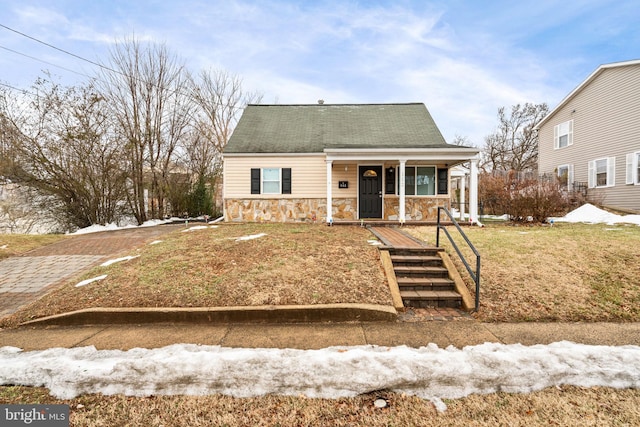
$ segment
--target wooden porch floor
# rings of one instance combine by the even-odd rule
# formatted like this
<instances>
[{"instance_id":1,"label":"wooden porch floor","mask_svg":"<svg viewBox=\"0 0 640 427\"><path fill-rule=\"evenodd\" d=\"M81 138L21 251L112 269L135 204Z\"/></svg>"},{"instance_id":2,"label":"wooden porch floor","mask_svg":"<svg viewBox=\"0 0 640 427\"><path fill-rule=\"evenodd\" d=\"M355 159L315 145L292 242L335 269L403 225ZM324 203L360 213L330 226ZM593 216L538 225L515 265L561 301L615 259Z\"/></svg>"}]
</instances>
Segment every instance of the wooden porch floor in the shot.
<instances>
[{"instance_id":1,"label":"wooden porch floor","mask_svg":"<svg viewBox=\"0 0 640 427\"><path fill-rule=\"evenodd\" d=\"M430 246L396 227L369 227L370 231L387 247L400 248L425 248Z\"/></svg>"}]
</instances>

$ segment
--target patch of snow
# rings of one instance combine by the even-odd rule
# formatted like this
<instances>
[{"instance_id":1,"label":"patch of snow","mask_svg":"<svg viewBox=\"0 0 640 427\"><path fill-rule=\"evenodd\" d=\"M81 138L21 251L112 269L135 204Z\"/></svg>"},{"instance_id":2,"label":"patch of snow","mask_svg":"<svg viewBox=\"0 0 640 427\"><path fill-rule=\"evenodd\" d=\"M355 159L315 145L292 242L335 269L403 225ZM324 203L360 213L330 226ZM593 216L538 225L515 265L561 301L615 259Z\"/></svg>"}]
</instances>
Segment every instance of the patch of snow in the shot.
<instances>
[{"instance_id":1,"label":"patch of snow","mask_svg":"<svg viewBox=\"0 0 640 427\"><path fill-rule=\"evenodd\" d=\"M163 242L163 240L157 240L150 242L149 245L155 245Z\"/></svg>"},{"instance_id":2,"label":"patch of snow","mask_svg":"<svg viewBox=\"0 0 640 427\"><path fill-rule=\"evenodd\" d=\"M236 238L235 239L236 242L241 241L243 241L255 239L263 237L267 235L266 233L260 233L258 234L244 236Z\"/></svg>"},{"instance_id":3,"label":"patch of snow","mask_svg":"<svg viewBox=\"0 0 640 427\"><path fill-rule=\"evenodd\" d=\"M211 226L203 225L197 225L199 226L194 226L184 230L181 231L184 232L188 232L198 230L206 229L210 228L214 229L220 227L216 225Z\"/></svg>"},{"instance_id":4,"label":"patch of snow","mask_svg":"<svg viewBox=\"0 0 640 427\"><path fill-rule=\"evenodd\" d=\"M106 275L102 275L96 277L84 280L76 284L75 287L81 287L87 285L96 281L102 280L106 278L108 276Z\"/></svg>"},{"instance_id":5,"label":"patch of snow","mask_svg":"<svg viewBox=\"0 0 640 427\"><path fill-rule=\"evenodd\" d=\"M608 212L597 207L591 204L587 203L572 211L563 217L549 219L555 222L584 223L592 223L590 224L602 223L610 225L625 223L640 225L640 215L619 215Z\"/></svg>"},{"instance_id":6,"label":"patch of snow","mask_svg":"<svg viewBox=\"0 0 640 427\"><path fill-rule=\"evenodd\" d=\"M377 240L368 240L369 245L378 246L378 245L382 245L382 242L381 242Z\"/></svg>"},{"instance_id":7,"label":"patch of snow","mask_svg":"<svg viewBox=\"0 0 640 427\"><path fill-rule=\"evenodd\" d=\"M80 229L74 232L68 234L75 235L86 234L91 233L124 229L143 227L150 227L169 223L174 222L178 218L170 218L172 219L160 220L150 220L143 223L142 225L132 224L121 226L115 223L112 223L104 225L95 224L85 228Z\"/></svg>"},{"instance_id":8,"label":"patch of snow","mask_svg":"<svg viewBox=\"0 0 640 427\"><path fill-rule=\"evenodd\" d=\"M186 229L182 230L182 232L189 232L199 230L206 229L209 227L205 225L199 225L201 226L196 226L190 227Z\"/></svg>"},{"instance_id":9,"label":"patch of snow","mask_svg":"<svg viewBox=\"0 0 640 427\"><path fill-rule=\"evenodd\" d=\"M135 255L137 256L127 256L115 259L109 260L100 265L103 267L105 267L113 264L119 262L126 261L139 257L139 255Z\"/></svg>"},{"instance_id":10,"label":"patch of snow","mask_svg":"<svg viewBox=\"0 0 640 427\"><path fill-rule=\"evenodd\" d=\"M512 393L526 393L564 384L584 387L603 386L617 388L640 388L640 346L592 346L563 341L552 344L528 346L490 343L458 349L452 346L442 349L433 344L421 348L369 346L332 347L318 350L230 348L189 344L177 344L158 349L98 350L94 347L56 348L40 351L21 352L14 347L0 347L0 385L45 386L58 399L69 399L87 393L120 394L131 396L174 395L205 395L219 393L236 397L252 397L270 394L285 395L303 395L313 398L332 398L349 397L382 389L413 395L433 401L441 411L447 408L442 399L457 399L473 394L486 394L501 391Z\"/></svg>"},{"instance_id":11,"label":"patch of snow","mask_svg":"<svg viewBox=\"0 0 640 427\"><path fill-rule=\"evenodd\" d=\"M8 247L8 245L6 244L1 246L0 245L0 249L7 249Z\"/></svg>"}]
</instances>

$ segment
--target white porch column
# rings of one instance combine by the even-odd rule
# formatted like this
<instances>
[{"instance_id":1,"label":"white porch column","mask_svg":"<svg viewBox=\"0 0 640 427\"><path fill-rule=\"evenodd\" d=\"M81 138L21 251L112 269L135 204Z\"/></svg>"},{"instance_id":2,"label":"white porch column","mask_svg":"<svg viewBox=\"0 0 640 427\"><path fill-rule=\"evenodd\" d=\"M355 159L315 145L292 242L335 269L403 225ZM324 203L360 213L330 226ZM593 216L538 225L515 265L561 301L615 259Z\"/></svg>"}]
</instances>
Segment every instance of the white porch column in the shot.
<instances>
[{"instance_id":1,"label":"white porch column","mask_svg":"<svg viewBox=\"0 0 640 427\"><path fill-rule=\"evenodd\" d=\"M400 160L399 178L399 220L400 224L404 224L406 216L405 203L405 170L406 160Z\"/></svg>"},{"instance_id":2,"label":"white porch column","mask_svg":"<svg viewBox=\"0 0 640 427\"><path fill-rule=\"evenodd\" d=\"M466 186L466 181L467 177L466 173L464 173L460 181L460 204L459 208L460 212L460 218L459 216L460 221L464 221L465 216L465 212Z\"/></svg>"},{"instance_id":3,"label":"white porch column","mask_svg":"<svg viewBox=\"0 0 640 427\"><path fill-rule=\"evenodd\" d=\"M470 223L478 223L478 158L470 160L470 184L469 213Z\"/></svg>"},{"instance_id":4,"label":"white porch column","mask_svg":"<svg viewBox=\"0 0 640 427\"><path fill-rule=\"evenodd\" d=\"M326 178L327 186L327 210L326 221L329 225L333 223L332 212L332 160L326 160L327 172L327 180Z\"/></svg>"}]
</instances>

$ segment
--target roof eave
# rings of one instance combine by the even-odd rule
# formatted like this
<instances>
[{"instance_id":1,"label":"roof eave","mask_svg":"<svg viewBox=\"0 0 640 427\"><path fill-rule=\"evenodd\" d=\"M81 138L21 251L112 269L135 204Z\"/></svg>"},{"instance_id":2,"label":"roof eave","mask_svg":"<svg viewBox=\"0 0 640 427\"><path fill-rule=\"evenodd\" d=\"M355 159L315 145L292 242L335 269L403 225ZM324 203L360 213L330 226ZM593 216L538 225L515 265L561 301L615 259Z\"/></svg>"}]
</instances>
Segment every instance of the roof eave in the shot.
<instances>
[{"instance_id":1,"label":"roof eave","mask_svg":"<svg viewBox=\"0 0 640 427\"><path fill-rule=\"evenodd\" d=\"M594 71L559 103L556 107L533 128L537 130L548 121L572 99L586 86L592 82L597 76L607 69L640 64L640 60L629 60L631 61L626 61L604 64L601 65Z\"/></svg>"}]
</instances>

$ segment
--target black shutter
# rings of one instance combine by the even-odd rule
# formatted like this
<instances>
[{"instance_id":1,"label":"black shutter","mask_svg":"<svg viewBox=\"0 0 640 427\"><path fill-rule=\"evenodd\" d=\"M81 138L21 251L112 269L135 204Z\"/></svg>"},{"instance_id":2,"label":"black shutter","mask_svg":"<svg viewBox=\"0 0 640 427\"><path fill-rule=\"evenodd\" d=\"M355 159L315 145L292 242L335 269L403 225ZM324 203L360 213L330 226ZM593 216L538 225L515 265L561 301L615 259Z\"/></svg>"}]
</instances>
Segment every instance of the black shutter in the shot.
<instances>
[{"instance_id":1,"label":"black shutter","mask_svg":"<svg viewBox=\"0 0 640 427\"><path fill-rule=\"evenodd\" d=\"M291 178L291 168L282 168L282 194L291 194L291 185L292 187Z\"/></svg>"},{"instance_id":2,"label":"black shutter","mask_svg":"<svg viewBox=\"0 0 640 427\"><path fill-rule=\"evenodd\" d=\"M252 168L251 171L251 194L260 194L260 169L258 168Z\"/></svg>"},{"instance_id":3,"label":"black shutter","mask_svg":"<svg viewBox=\"0 0 640 427\"><path fill-rule=\"evenodd\" d=\"M441 195L444 194L448 194L448 169L444 168L446 169L438 169L437 172L438 177L437 186L437 194Z\"/></svg>"}]
</instances>

